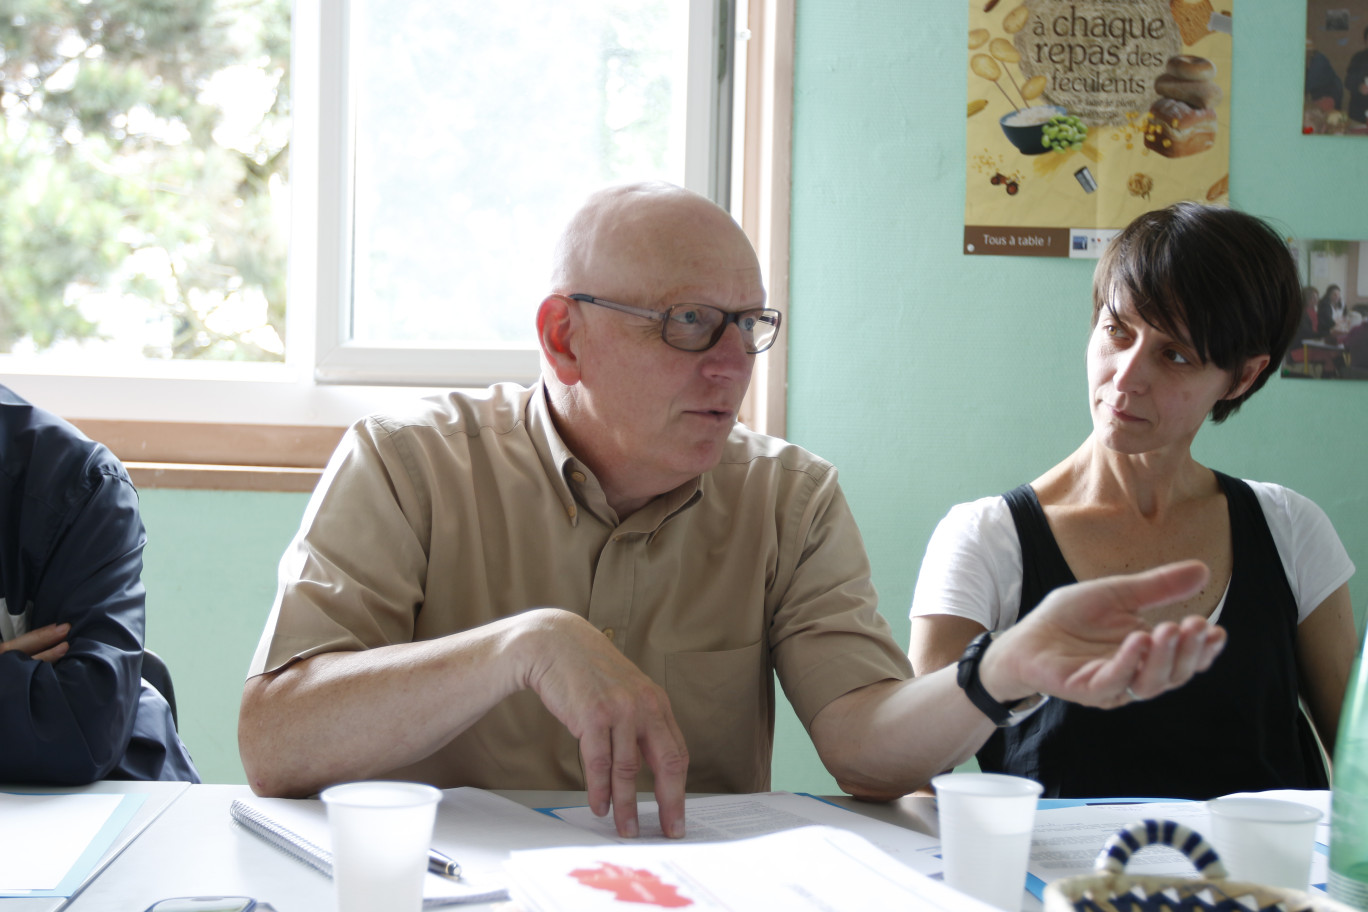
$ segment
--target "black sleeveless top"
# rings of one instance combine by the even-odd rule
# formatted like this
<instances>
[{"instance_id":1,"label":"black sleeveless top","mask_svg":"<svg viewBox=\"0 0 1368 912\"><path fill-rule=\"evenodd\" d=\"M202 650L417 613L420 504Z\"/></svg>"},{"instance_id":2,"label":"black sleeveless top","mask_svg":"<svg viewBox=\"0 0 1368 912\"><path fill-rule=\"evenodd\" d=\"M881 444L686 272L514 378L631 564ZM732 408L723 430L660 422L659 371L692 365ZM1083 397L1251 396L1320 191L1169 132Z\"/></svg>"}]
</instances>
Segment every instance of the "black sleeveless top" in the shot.
<instances>
[{"instance_id":1,"label":"black sleeveless top","mask_svg":"<svg viewBox=\"0 0 1368 912\"><path fill-rule=\"evenodd\" d=\"M1105 711L1053 699L1017 727L998 730L977 754L981 769L1033 778L1044 785L1043 797L1166 797L1204 799L1245 790L1328 788L1327 775L1308 721L1299 708L1295 647L1297 608L1278 553L1255 493L1246 483L1217 472L1216 476L1227 499L1233 548L1232 577L1219 621L1228 634L1227 645L1210 668L1182 687L1147 701ZM1022 546L1023 571L1020 620L1053 589L1077 581L1061 553L1032 487L1023 485L1005 494Z\"/></svg>"}]
</instances>

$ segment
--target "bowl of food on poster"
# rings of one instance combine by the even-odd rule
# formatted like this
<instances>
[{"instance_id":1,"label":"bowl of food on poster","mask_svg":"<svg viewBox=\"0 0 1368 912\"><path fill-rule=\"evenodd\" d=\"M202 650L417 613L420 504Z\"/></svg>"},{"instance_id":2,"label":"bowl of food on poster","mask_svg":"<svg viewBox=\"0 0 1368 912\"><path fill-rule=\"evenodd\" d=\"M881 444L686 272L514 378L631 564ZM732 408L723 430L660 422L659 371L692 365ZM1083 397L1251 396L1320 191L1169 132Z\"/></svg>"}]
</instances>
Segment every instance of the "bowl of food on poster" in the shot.
<instances>
[{"instance_id":1,"label":"bowl of food on poster","mask_svg":"<svg viewBox=\"0 0 1368 912\"><path fill-rule=\"evenodd\" d=\"M1069 114L1065 107L1058 105L1037 105L1012 111L1002 117L1000 123L1005 136L1023 154L1034 155L1052 151L1065 152L1081 147L1087 135L1087 126L1076 116Z\"/></svg>"}]
</instances>

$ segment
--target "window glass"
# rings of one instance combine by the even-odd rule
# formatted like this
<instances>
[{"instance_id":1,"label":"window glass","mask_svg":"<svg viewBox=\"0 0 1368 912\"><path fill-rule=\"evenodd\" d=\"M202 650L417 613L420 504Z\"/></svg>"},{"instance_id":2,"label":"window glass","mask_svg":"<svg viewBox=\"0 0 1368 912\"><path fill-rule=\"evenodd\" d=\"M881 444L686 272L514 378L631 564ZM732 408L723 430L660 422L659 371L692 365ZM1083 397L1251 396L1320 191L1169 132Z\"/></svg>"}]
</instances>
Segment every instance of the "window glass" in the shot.
<instances>
[{"instance_id":1,"label":"window glass","mask_svg":"<svg viewBox=\"0 0 1368 912\"><path fill-rule=\"evenodd\" d=\"M0 348L4 370L41 377L254 379L295 383L458 383L418 357L463 367L458 382L481 384L535 372L534 310L544 292L551 245L562 224L589 191L613 181L654 178L685 184L685 132L708 132L686 105L711 67L700 61L689 74L689 54L711 53L697 33L708 15L701 5L672 0L527 0L516 5L420 0L325 2L348 27L319 26L316 4L302 0L305 50L291 62L291 0L9 0L0 10ZM296 220L315 237L290 266L289 161L313 182ZM346 132L315 136L321 111L346 110ZM506 350L523 361L488 360L479 349ZM314 260L319 246L344 252L340 262ZM162 411L153 401L131 412ZM292 65L300 94L291 99Z\"/></svg>"},{"instance_id":2,"label":"window glass","mask_svg":"<svg viewBox=\"0 0 1368 912\"><path fill-rule=\"evenodd\" d=\"M174 359L278 361L284 357L289 118L289 0L9 0L0 14L0 322L0 352L68 361L86 372L105 364Z\"/></svg>"},{"instance_id":3,"label":"window glass","mask_svg":"<svg viewBox=\"0 0 1368 912\"><path fill-rule=\"evenodd\" d=\"M609 182L650 177L684 183L684 128L689 4L672 0L525 0L517 3L476 3L429 0L364 0L352 6L351 44L355 142L351 338L362 345L422 344L467 347L535 347L533 314L546 289L549 255L558 230L587 193Z\"/></svg>"}]
</instances>

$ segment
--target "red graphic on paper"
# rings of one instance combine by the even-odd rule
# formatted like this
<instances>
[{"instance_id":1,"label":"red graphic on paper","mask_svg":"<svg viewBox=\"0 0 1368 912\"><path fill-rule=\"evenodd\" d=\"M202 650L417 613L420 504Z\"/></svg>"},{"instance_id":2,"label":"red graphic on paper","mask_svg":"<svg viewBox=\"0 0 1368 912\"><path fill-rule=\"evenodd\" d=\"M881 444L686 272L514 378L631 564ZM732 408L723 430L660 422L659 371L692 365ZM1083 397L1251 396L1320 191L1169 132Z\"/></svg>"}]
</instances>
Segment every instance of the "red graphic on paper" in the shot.
<instances>
[{"instance_id":1,"label":"red graphic on paper","mask_svg":"<svg viewBox=\"0 0 1368 912\"><path fill-rule=\"evenodd\" d=\"M617 901L637 903L667 908L677 908L692 905L693 900L680 896L676 886L664 883L659 876L647 869L635 869L607 862L600 862L597 868L584 868L572 870L569 875L584 885L596 889L611 891Z\"/></svg>"}]
</instances>

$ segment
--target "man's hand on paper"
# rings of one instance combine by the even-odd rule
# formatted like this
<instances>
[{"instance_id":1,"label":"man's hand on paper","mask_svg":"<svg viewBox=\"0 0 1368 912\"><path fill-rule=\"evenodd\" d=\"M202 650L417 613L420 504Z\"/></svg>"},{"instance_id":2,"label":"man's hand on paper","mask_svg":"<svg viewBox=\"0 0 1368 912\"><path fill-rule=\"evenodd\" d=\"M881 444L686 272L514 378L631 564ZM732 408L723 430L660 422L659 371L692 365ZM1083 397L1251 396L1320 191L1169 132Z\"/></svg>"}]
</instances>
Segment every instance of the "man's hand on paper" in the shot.
<instances>
[{"instance_id":1,"label":"man's hand on paper","mask_svg":"<svg viewBox=\"0 0 1368 912\"><path fill-rule=\"evenodd\" d=\"M1023 620L997 638L984 656L980 672L986 689L1005 703L1041 692L1086 705L1110 708L1156 696L1185 683L1195 674L1208 669L1225 644L1225 630L1198 616L1152 625L1145 619L1145 609L1160 607L1192 596L1206 583L1210 572L1199 561L1187 561L1166 565L1144 573L1093 580L1057 589Z\"/></svg>"},{"instance_id":2,"label":"man's hand on paper","mask_svg":"<svg viewBox=\"0 0 1368 912\"><path fill-rule=\"evenodd\" d=\"M643 761L653 772L662 828L669 837L684 836L684 800L688 752L665 691L625 658L600 631L570 612L544 609L539 620L545 625L538 649L525 679L549 709L579 741L590 807L597 816L605 816L611 807L618 834L629 837L638 835L636 804L637 784Z\"/></svg>"}]
</instances>

